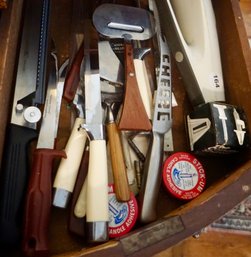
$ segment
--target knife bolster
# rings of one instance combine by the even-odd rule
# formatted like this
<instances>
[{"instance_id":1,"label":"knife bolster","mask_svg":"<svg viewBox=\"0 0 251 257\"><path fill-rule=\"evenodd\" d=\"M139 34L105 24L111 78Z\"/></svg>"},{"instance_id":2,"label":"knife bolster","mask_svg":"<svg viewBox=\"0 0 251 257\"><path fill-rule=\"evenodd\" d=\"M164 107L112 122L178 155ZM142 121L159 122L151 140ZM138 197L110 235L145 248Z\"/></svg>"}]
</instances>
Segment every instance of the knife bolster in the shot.
<instances>
[{"instance_id":1,"label":"knife bolster","mask_svg":"<svg viewBox=\"0 0 251 257\"><path fill-rule=\"evenodd\" d=\"M82 124L81 127L86 130L88 138L90 139L88 140L103 140L105 137L104 132L104 128L103 124Z\"/></svg>"},{"instance_id":2,"label":"knife bolster","mask_svg":"<svg viewBox=\"0 0 251 257\"><path fill-rule=\"evenodd\" d=\"M109 240L108 227L108 222L106 221L99 221L95 222L87 222L86 224L87 236L87 240L89 243L93 243L104 242Z\"/></svg>"}]
</instances>

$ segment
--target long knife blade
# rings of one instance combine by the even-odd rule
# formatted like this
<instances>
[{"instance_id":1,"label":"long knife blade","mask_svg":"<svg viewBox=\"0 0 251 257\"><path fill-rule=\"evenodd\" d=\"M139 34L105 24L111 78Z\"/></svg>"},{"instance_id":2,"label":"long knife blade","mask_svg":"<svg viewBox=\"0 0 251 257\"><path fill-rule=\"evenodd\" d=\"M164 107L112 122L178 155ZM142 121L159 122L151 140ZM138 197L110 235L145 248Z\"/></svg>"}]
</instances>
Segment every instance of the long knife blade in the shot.
<instances>
[{"instance_id":1,"label":"long knife blade","mask_svg":"<svg viewBox=\"0 0 251 257\"><path fill-rule=\"evenodd\" d=\"M107 164L106 141L104 140L102 111L101 102L101 95L100 80L98 62L98 51L90 51L91 20L86 20L85 47L85 53L84 57L85 69L85 84L86 114L86 123L84 127L89 135L90 141L90 150L87 183L87 206L86 210L87 240L90 242L103 242L109 240L108 231L109 212L108 209L108 177ZM97 44L91 47L97 50L98 46Z\"/></svg>"},{"instance_id":2,"label":"long knife blade","mask_svg":"<svg viewBox=\"0 0 251 257\"><path fill-rule=\"evenodd\" d=\"M103 119L102 115L101 96L100 78L98 64L98 52L91 51L85 55L84 59L85 65L85 95L86 121L86 125L92 128L92 133L95 133L94 138L99 139L103 138L103 130L99 128L101 124L102 126Z\"/></svg>"},{"instance_id":3,"label":"long knife blade","mask_svg":"<svg viewBox=\"0 0 251 257\"><path fill-rule=\"evenodd\" d=\"M41 104L41 101L33 101L37 87L39 81L46 79L45 69L39 69L38 64L41 64L41 60L47 55L47 49L42 47L45 45L39 41L42 39L41 35L48 31L49 11L49 1L37 0L29 0L25 1L23 22L19 56L13 104L10 124L9 124L5 141L5 150L3 155L1 168L0 203L0 242L5 245L12 244L16 244L20 241L23 207L22 205L28 180L29 168L29 162L27 153L29 143L37 137L36 124L40 117L40 112L38 108L33 105L31 113L29 111L31 106L36 102ZM28 120L32 121L31 123L25 120L25 113L27 119L27 113L35 116L28 115Z\"/></svg>"}]
</instances>

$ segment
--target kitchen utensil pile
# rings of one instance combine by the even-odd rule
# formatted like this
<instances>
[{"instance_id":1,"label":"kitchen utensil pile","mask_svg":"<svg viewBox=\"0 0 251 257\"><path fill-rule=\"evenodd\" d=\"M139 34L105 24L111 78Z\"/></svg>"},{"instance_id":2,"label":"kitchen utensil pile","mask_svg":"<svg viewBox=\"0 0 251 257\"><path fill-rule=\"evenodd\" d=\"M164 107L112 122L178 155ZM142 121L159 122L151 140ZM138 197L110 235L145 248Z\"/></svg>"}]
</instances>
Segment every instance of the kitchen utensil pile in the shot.
<instances>
[{"instance_id":1,"label":"kitchen utensil pile","mask_svg":"<svg viewBox=\"0 0 251 257\"><path fill-rule=\"evenodd\" d=\"M88 243L101 243L117 236L123 235L132 229L138 217L139 223L148 223L157 219L157 204L164 160L167 155L164 144L165 133L170 133L172 126L172 98L171 53L177 63L185 83L185 89L195 110L187 116L188 136L191 146L191 151L216 152L233 152L247 146L248 140L246 136L245 115L240 109L224 103L224 91L216 29L210 0L190 1L186 9L184 1L162 1L168 13L158 9L158 1L148 0L148 9L132 6L110 3L96 5L90 1L86 1L81 19L83 23L80 40L75 32L73 41L77 46L77 51L58 68L57 53L49 39L50 1L27 0L25 4L24 23L22 34L11 120L6 141L5 157L1 169L0 242L4 245L18 245L22 240L22 249L26 256L49 256L49 224L52 206L64 209L70 208L68 228L71 232L85 237ZM55 141L59 127L61 104L63 97L73 109L74 121L70 136L64 150L55 148ZM36 138L36 148L32 152L32 165L30 170L28 145ZM180 182L193 176L179 165L181 177L176 177ZM55 176L52 182L53 161L57 156L61 158ZM152 65L148 65L144 58L149 55L153 59ZM210 140L201 138L211 131ZM109 222L114 222L111 230ZM201 19L197 25L195 19ZM76 19L73 28L77 28ZM216 58L210 58L213 52ZM129 224L126 231L124 224ZM213 72L212 67L218 70Z\"/></svg>"}]
</instances>

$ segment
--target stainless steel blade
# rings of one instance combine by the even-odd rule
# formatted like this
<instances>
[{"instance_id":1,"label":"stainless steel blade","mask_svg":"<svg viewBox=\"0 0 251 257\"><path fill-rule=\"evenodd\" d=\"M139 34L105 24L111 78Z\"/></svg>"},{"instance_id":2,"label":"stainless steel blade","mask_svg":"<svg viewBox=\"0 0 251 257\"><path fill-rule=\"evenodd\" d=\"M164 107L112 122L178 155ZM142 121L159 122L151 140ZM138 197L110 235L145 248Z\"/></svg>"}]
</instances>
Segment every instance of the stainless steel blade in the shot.
<instances>
[{"instance_id":1,"label":"stainless steel blade","mask_svg":"<svg viewBox=\"0 0 251 257\"><path fill-rule=\"evenodd\" d=\"M42 3L37 1L30 1L26 8L28 8L24 11L28 14L25 17L23 27L22 37L20 49L18 65L17 74L15 85L15 89L13 103L11 119L11 123L35 129L36 127L36 123L29 123L24 119L23 112L27 106L22 103L17 103L22 99L32 94L36 91L37 68L38 62L38 56L40 37L40 19L36 18L41 16Z\"/></svg>"},{"instance_id":2,"label":"stainless steel blade","mask_svg":"<svg viewBox=\"0 0 251 257\"><path fill-rule=\"evenodd\" d=\"M46 97L43 115L43 118L38 139L37 148L46 148L53 149L56 136L57 136L59 117L62 98L63 91L64 87L64 80L68 63L68 59L64 62L58 71L57 57L55 53L51 53L51 55L54 60L54 66L53 64L50 72L48 84Z\"/></svg>"},{"instance_id":3,"label":"stainless steel blade","mask_svg":"<svg viewBox=\"0 0 251 257\"><path fill-rule=\"evenodd\" d=\"M85 86L86 108L86 123L89 124L98 124L102 123L102 114L101 116L102 110L101 106L100 85L100 79L99 70L90 68L90 65L93 60L92 59L90 55L87 57L86 55L85 61L86 65L85 66ZM98 55L94 56L98 58Z\"/></svg>"},{"instance_id":4,"label":"stainless steel blade","mask_svg":"<svg viewBox=\"0 0 251 257\"><path fill-rule=\"evenodd\" d=\"M96 139L103 139L103 129L102 127L103 119L101 101L101 89L99 69L98 51L90 51L90 49L86 49L84 59L85 72L84 76L85 80L85 105L86 121L85 128L87 132L91 132L90 136Z\"/></svg>"},{"instance_id":5,"label":"stainless steel blade","mask_svg":"<svg viewBox=\"0 0 251 257\"><path fill-rule=\"evenodd\" d=\"M100 41L99 44L99 59L100 77L111 82L116 83L122 85L124 84L124 76L123 67L120 61L114 52L109 42L110 41Z\"/></svg>"},{"instance_id":6,"label":"stainless steel blade","mask_svg":"<svg viewBox=\"0 0 251 257\"><path fill-rule=\"evenodd\" d=\"M64 85L66 74L67 68L69 63L69 59L68 59L60 66L59 71L57 66L56 68L58 71L57 77L58 77L57 90L57 101L56 118L56 123L55 138L57 137L57 133L59 120L60 111L61 107L62 97L63 97ZM56 59L56 56L55 57Z\"/></svg>"},{"instance_id":7,"label":"stainless steel blade","mask_svg":"<svg viewBox=\"0 0 251 257\"><path fill-rule=\"evenodd\" d=\"M93 21L94 25L98 31L102 34L111 38L123 38L127 40L146 40L150 38L154 35L155 31L154 26L154 21L152 15L147 11L143 9L134 7L116 4L103 4L97 7L93 15Z\"/></svg>"},{"instance_id":8,"label":"stainless steel blade","mask_svg":"<svg viewBox=\"0 0 251 257\"><path fill-rule=\"evenodd\" d=\"M56 66L57 61L56 57L53 53L51 57L55 59L55 64L52 68L49 75L46 98L44 108L42 121L39 135L37 144L37 148L44 148L53 149L54 147L55 136L57 129L56 125L57 125L56 117L57 107L57 81L58 83L57 76L57 64Z\"/></svg>"}]
</instances>

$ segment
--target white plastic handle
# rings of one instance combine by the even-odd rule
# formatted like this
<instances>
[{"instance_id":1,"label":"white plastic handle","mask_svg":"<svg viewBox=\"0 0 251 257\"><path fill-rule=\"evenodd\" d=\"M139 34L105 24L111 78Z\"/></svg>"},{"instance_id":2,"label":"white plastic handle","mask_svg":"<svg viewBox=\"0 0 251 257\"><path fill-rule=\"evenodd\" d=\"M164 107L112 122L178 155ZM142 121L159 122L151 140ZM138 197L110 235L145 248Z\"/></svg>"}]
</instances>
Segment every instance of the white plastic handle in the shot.
<instances>
[{"instance_id":1,"label":"white plastic handle","mask_svg":"<svg viewBox=\"0 0 251 257\"><path fill-rule=\"evenodd\" d=\"M152 120L153 101L149 79L147 73L147 71L144 60L138 59L134 59L134 64L136 76L140 93L146 112L149 119Z\"/></svg>"},{"instance_id":2,"label":"white plastic handle","mask_svg":"<svg viewBox=\"0 0 251 257\"><path fill-rule=\"evenodd\" d=\"M65 153L66 151L67 158L61 160L54 182L53 187L63 189L69 192L73 192L77 176L81 161L84 150L87 137L85 129L79 129L80 125L84 123L84 120L81 118L76 118L71 134L65 148Z\"/></svg>"},{"instance_id":3,"label":"white plastic handle","mask_svg":"<svg viewBox=\"0 0 251 257\"><path fill-rule=\"evenodd\" d=\"M87 194L86 217L86 221L88 222L109 221L108 202L108 176L107 163L106 140L91 140L89 147L89 162L87 180Z\"/></svg>"},{"instance_id":4,"label":"white plastic handle","mask_svg":"<svg viewBox=\"0 0 251 257\"><path fill-rule=\"evenodd\" d=\"M181 0L166 0L172 16L172 19L178 33L181 44L184 49L199 85L204 98L206 102L219 101L225 101L224 88L219 45L215 18L211 0L189 0L185 1ZM182 52L177 52L174 54L177 62L183 62L184 57Z\"/></svg>"},{"instance_id":5,"label":"white plastic handle","mask_svg":"<svg viewBox=\"0 0 251 257\"><path fill-rule=\"evenodd\" d=\"M86 198L87 184L87 176L84 182L80 192L76 203L74 209L74 215L79 218L83 218L86 214L86 204L87 200Z\"/></svg>"}]
</instances>

